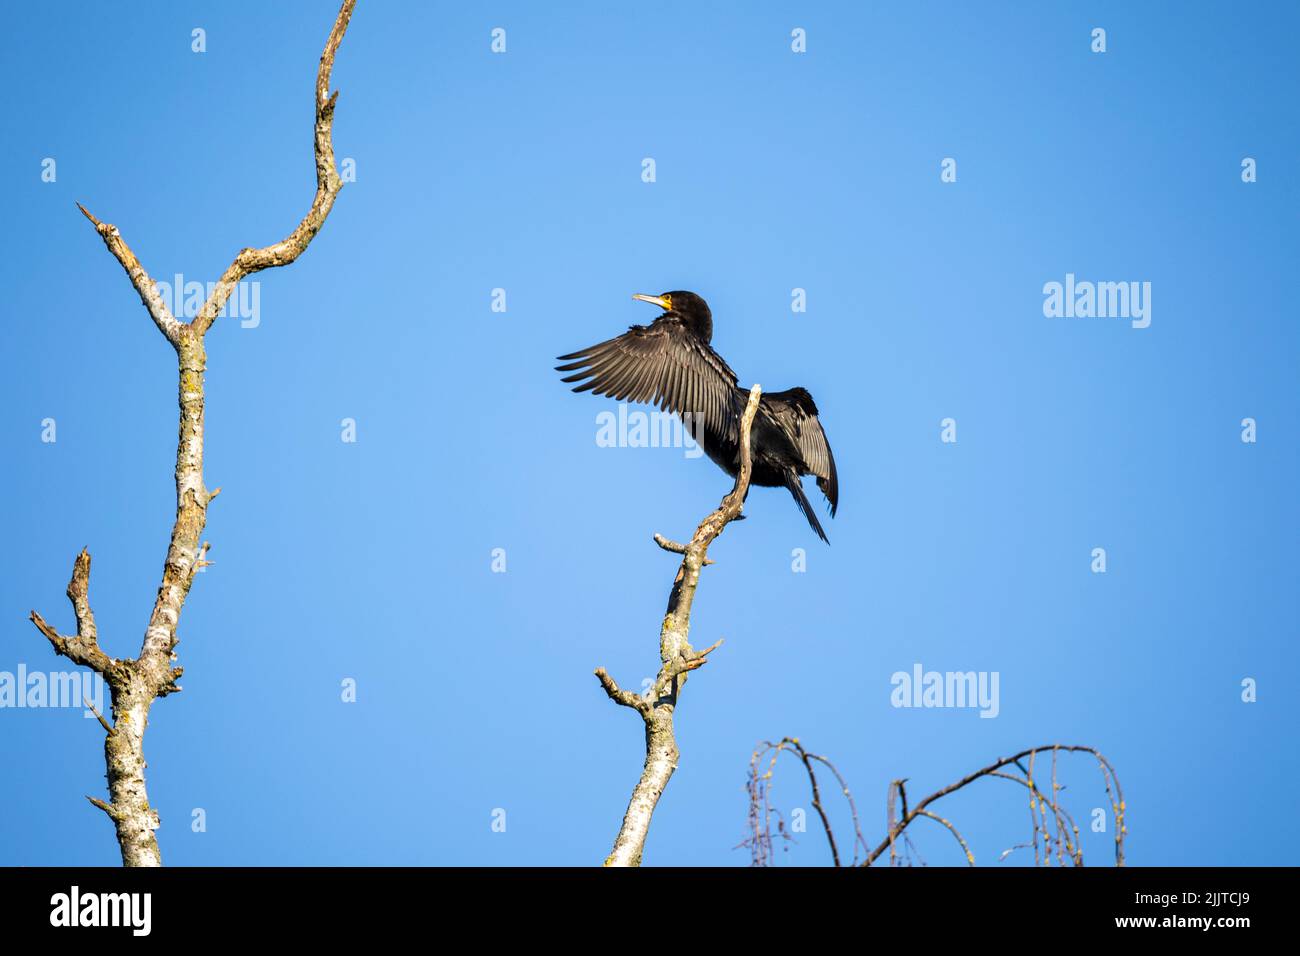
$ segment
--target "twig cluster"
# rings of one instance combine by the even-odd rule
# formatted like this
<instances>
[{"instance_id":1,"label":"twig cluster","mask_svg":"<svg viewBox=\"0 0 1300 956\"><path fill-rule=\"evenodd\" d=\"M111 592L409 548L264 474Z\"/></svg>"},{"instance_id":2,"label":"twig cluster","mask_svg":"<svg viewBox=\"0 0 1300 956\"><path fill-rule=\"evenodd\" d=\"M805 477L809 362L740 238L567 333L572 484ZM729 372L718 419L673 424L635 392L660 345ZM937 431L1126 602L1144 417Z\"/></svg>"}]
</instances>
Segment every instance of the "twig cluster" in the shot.
<instances>
[{"instance_id":1,"label":"twig cluster","mask_svg":"<svg viewBox=\"0 0 1300 956\"><path fill-rule=\"evenodd\" d=\"M776 819L777 834L784 842L795 839L785 824L783 815L771 804L771 793L776 765L782 753L791 753L799 759L808 777L813 804L827 838L834 867L843 865L830 818L823 804L814 764L821 764L833 775L849 807L853 830L853 857L850 865L857 865L859 852L865 853L869 849L861 830L857 809L850 790L842 775L832 762L824 756L807 751L797 738L786 737L777 742L765 741L752 753L746 788L749 798L749 836L741 845L750 849L752 866L771 866L775 860L772 820Z\"/></svg>"},{"instance_id":2,"label":"twig cluster","mask_svg":"<svg viewBox=\"0 0 1300 956\"><path fill-rule=\"evenodd\" d=\"M930 809L935 802L983 778L998 778L1013 782L1029 791L1031 838L1002 852L1000 861L1019 849L1032 849L1035 865L1084 866L1079 826L1060 800L1064 788L1058 781L1058 756L1063 753L1088 753L1097 761L1113 816L1115 865L1124 866L1124 839L1127 832L1126 807L1120 782L1112 764L1097 749L1088 746L1052 744L1031 748L1000 759L925 797L915 804L909 804L905 778L891 781L887 795L887 835L870 851L862 835L858 814L849 790L838 770L825 757L808 752L797 739L787 737L776 743L765 741L752 755L747 779L748 807L748 835L740 845L749 849L755 867L773 864L775 837L787 842L793 839L781 813L772 806L771 791L774 771L780 754L788 752L798 757L807 772L814 806L826 834L834 866L843 865L833 828L822 802L813 763L821 763L832 772L848 803L852 817L854 856L850 865L870 866L887 852L890 866L909 865L920 857L907 829L917 819L926 818L949 830L969 865L975 866L975 857L966 839L951 821ZM1040 755L1049 755L1051 762L1047 781L1043 780L1038 767ZM859 864L859 846L865 855Z\"/></svg>"}]
</instances>

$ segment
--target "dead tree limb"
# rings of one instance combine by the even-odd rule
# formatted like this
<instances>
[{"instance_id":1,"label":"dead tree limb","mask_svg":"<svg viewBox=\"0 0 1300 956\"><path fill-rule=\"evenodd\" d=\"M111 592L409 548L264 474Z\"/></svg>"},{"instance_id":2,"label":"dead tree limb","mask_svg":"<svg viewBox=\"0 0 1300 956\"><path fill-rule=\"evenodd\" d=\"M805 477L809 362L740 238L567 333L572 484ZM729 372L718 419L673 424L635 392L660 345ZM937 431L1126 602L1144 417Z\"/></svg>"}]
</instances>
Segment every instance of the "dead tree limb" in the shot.
<instances>
[{"instance_id":1,"label":"dead tree limb","mask_svg":"<svg viewBox=\"0 0 1300 956\"><path fill-rule=\"evenodd\" d=\"M138 657L114 659L101 650L88 596L90 556L86 549L77 557L67 591L77 622L76 637L64 637L33 610L30 618L59 655L102 674L110 690L113 720L100 719L106 730L105 753L110 801L87 797L113 820L124 866L161 866L161 855L154 832L161 824L148 799L145 783L144 734L153 700L180 690L181 667L175 666L178 622L196 571L206 564L207 543L201 543L208 506L220 489L208 492L203 477L205 335L241 279L263 269L291 264L307 247L329 214L343 183L333 163L332 124L337 94L328 92L336 52L348 26L356 0L344 0L320 59L315 88L315 157L317 190L308 213L286 239L261 249L242 248L191 322L178 321L116 226L101 221L78 203L80 209L126 272L156 326L177 353L179 373L179 435L175 473L177 509L158 592Z\"/></svg>"},{"instance_id":2,"label":"dead tree limb","mask_svg":"<svg viewBox=\"0 0 1300 956\"><path fill-rule=\"evenodd\" d=\"M677 765L679 754L675 738L674 715L678 697L689 672L706 664L708 655L722 643L721 639L698 653L689 642L690 614L702 567L709 563L707 549L728 524L740 517L752 473L750 432L762 389L753 385L740 424L739 470L733 490L723 499L718 508L702 520L688 544L681 545L655 534L655 542L665 550L684 555L672 587L660 634L661 669L651 687L643 696L621 689L602 667L594 672L611 700L636 711L644 721L646 749L643 771L635 787L606 866L639 866L653 813Z\"/></svg>"}]
</instances>

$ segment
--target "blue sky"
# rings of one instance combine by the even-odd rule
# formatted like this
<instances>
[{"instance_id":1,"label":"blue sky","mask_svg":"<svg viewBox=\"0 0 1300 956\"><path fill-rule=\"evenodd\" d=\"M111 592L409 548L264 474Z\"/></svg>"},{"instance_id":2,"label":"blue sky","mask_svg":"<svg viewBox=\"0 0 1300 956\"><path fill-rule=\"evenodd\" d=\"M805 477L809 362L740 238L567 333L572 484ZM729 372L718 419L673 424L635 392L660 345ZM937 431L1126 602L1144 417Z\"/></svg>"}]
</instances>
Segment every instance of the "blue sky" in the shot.
<instances>
[{"instance_id":1,"label":"blue sky","mask_svg":"<svg viewBox=\"0 0 1300 956\"><path fill-rule=\"evenodd\" d=\"M684 537L731 485L714 466L673 449L596 447L596 415L614 405L561 387L552 358L654 318L630 293L692 288L713 305L716 347L748 384L811 390L838 460L842 501L823 547L783 491L759 489L714 548L693 616L696 645L727 641L684 692L677 723L683 758L654 820L646 863L744 865L746 763L756 741L792 734L839 763L874 842L884 833L887 782L906 776L914 798L1021 747L1053 742L1094 744L1118 767L1129 805L1128 859L1135 864L1282 864L1300 849L1295 823L1274 806L1300 775L1296 754L1297 320L1292 278L1297 250L1295 9L1241 11L1219 4L490 4L363 3L336 60L336 151L357 169L322 233L295 266L260 274L258 324L221 318L209 336L207 484L225 489L208 516L213 565L195 584L180 625L184 693L155 704L145 750L164 860L171 864L595 864L608 852L643 757L637 717L609 703L590 672L599 664L633 687L657 668L657 630L675 567L650 534ZM138 653L174 513L175 359L73 201L117 225L155 279L214 280L239 248L281 239L311 198L311 89L334 4L155 3L112 9L54 2L15 10L0 43L8 115L0 171L7 305L0 364L0 672L65 670L25 617L32 607L67 630L66 578L83 544L94 554L91 597L110 654ZM0 864L113 864L112 827L82 797L103 792L101 733L77 708L0 708L0 759L6 769ZM1022 792L992 779L941 804L984 865L1029 835ZM1000 713L891 707L891 674L923 668L999 674ZM1043 315L1044 283L1079 280L1151 282L1151 324ZM1093 766L1074 757L1063 777L1076 818L1108 804ZM961 863L950 836L920 820L913 835L927 863ZM791 763L773 794L783 810L810 805ZM781 861L824 863L824 840L810 830ZM1086 833L1085 859L1106 864L1113 834ZM492 28L506 29L506 53L490 52ZM792 29L806 29L807 53L791 52ZM1107 30L1106 53L1090 51L1093 28ZM791 312L793 288L806 289L807 312Z\"/></svg>"}]
</instances>

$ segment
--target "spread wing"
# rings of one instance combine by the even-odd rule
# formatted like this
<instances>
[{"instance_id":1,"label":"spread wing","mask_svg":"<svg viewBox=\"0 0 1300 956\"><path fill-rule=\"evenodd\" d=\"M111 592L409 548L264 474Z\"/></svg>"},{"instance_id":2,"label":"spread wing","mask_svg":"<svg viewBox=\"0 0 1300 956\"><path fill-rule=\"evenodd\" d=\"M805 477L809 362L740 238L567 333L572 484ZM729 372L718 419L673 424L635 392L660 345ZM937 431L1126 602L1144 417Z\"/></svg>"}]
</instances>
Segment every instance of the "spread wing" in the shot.
<instances>
[{"instance_id":1,"label":"spread wing","mask_svg":"<svg viewBox=\"0 0 1300 956\"><path fill-rule=\"evenodd\" d=\"M836 468L830 446L818 417L818 411L810 394L804 388L794 388L781 392L768 393L765 397L772 403L775 418L800 453L805 472L817 476L817 485L825 495L830 505L830 514L834 516L838 503L838 482Z\"/></svg>"},{"instance_id":2,"label":"spread wing","mask_svg":"<svg viewBox=\"0 0 1300 956\"><path fill-rule=\"evenodd\" d=\"M740 413L735 399L737 375L713 349L689 331L679 318L667 313L648 326L633 326L623 335L558 358L567 364L557 366L557 371L574 373L561 379L567 383L576 383L573 392L590 391L622 401L644 402L692 418L693 427L702 422L704 428L719 436L737 433Z\"/></svg>"}]
</instances>

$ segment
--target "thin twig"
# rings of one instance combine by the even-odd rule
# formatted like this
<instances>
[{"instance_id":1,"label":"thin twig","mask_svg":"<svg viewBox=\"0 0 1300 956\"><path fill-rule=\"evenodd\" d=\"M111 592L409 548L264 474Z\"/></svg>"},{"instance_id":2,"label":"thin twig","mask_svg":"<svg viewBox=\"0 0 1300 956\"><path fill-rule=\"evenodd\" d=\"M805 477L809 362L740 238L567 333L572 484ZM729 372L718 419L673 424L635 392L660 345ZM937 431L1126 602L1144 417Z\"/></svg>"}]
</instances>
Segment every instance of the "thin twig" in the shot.
<instances>
[{"instance_id":1,"label":"thin twig","mask_svg":"<svg viewBox=\"0 0 1300 956\"><path fill-rule=\"evenodd\" d=\"M83 701L85 706L90 710L106 733L112 733L113 727L95 707L88 697L83 694Z\"/></svg>"},{"instance_id":2,"label":"thin twig","mask_svg":"<svg viewBox=\"0 0 1300 956\"><path fill-rule=\"evenodd\" d=\"M969 866L975 866L975 859L966 842L950 821L928 810L921 810L917 811L917 815L924 816L934 820L942 825L949 830L956 839L968 861Z\"/></svg>"}]
</instances>

